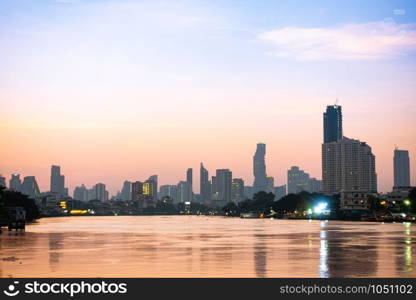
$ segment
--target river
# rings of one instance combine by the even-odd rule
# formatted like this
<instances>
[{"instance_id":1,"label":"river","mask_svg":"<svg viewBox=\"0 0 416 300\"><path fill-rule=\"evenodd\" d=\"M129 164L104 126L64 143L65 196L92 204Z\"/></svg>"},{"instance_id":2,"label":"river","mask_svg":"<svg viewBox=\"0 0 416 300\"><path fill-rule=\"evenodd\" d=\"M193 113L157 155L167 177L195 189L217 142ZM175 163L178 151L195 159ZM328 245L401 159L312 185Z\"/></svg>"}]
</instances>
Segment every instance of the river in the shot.
<instances>
[{"instance_id":1,"label":"river","mask_svg":"<svg viewBox=\"0 0 416 300\"><path fill-rule=\"evenodd\" d=\"M9 233L6 229L0 236L0 277L416 277L416 224L404 223L378 223L327 221L254 219L198 216L105 216L101 217L68 217L40 219L36 224L28 225L25 233Z\"/></svg>"}]
</instances>

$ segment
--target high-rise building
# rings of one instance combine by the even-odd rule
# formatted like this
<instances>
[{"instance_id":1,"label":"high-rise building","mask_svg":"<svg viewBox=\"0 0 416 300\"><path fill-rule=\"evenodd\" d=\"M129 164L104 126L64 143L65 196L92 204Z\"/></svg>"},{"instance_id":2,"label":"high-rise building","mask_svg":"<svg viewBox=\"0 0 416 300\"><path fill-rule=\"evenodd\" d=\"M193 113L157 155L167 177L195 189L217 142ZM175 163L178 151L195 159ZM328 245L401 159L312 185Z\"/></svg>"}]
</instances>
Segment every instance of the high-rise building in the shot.
<instances>
[{"instance_id":1,"label":"high-rise building","mask_svg":"<svg viewBox=\"0 0 416 300\"><path fill-rule=\"evenodd\" d=\"M283 186L279 186L275 187L275 193L274 191L275 197L275 199L276 201L281 199L282 197L286 196L286 185L281 185Z\"/></svg>"},{"instance_id":2,"label":"high-rise building","mask_svg":"<svg viewBox=\"0 0 416 300\"><path fill-rule=\"evenodd\" d=\"M312 193L322 192L322 181L315 178L311 178L310 175L302 170L297 166L292 166L290 170L287 171L288 181L287 190L288 194L295 194L300 192L305 191Z\"/></svg>"},{"instance_id":3,"label":"high-rise building","mask_svg":"<svg viewBox=\"0 0 416 300\"><path fill-rule=\"evenodd\" d=\"M409 187L410 185L410 165L409 154L408 150L403 150L395 149L394 152L394 187Z\"/></svg>"},{"instance_id":4,"label":"high-rise building","mask_svg":"<svg viewBox=\"0 0 416 300\"><path fill-rule=\"evenodd\" d=\"M157 201L157 182L149 178L149 179L144 182L143 185L143 194L148 202L153 202Z\"/></svg>"},{"instance_id":5,"label":"high-rise building","mask_svg":"<svg viewBox=\"0 0 416 300\"><path fill-rule=\"evenodd\" d=\"M372 154L371 147L364 142L344 137L342 140L322 144L322 176L323 180L322 187L324 193L329 194L336 194L342 191L348 192L353 191L357 191L371 193L377 192L377 178L375 170L375 156Z\"/></svg>"},{"instance_id":6,"label":"high-rise building","mask_svg":"<svg viewBox=\"0 0 416 300\"><path fill-rule=\"evenodd\" d=\"M40 191L38 185L34 176L25 176L23 180L21 192L26 195L27 195L32 198L36 198L40 196Z\"/></svg>"},{"instance_id":7,"label":"high-rise building","mask_svg":"<svg viewBox=\"0 0 416 300\"><path fill-rule=\"evenodd\" d=\"M256 193L260 191L266 191L267 187L266 170L265 158L266 150L266 145L262 143L258 143L257 146L255 154L253 157L253 169L254 179L253 188L253 192Z\"/></svg>"},{"instance_id":8,"label":"high-rise building","mask_svg":"<svg viewBox=\"0 0 416 300\"><path fill-rule=\"evenodd\" d=\"M202 203L208 203L211 199L211 185L209 179L209 175L208 170L204 168L203 164L201 162L200 167L200 194Z\"/></svg>"},{"instance_id":9,"label":"high-rise building","mask_svg":"<svg viewBox=\"0 0 416 300\"><path fill-rule=\"evenodd\" d=\"M131 192L132 194L131 199L134 201L138 201L143 200L143 183L139 181L136 181L131 183Z\"/></svg>"},{"instance_id":10,"label":"high-rise building","mask_svg":"<svg viewBox=\"0 0 416 300\"><path fill-rule=\"evenodd\" d=\"M156 201L158 200L158 175L153 175L149 177L149 180L152 180L154 185L153 195L152 196L155 202Z\"/></svg>"},{"instance_id":11,"label":"high-rise building","mask_svg":"<svg viewBox=\"0 0 416 300\"><path fill-rule=\"evenodd\" d=\"M318 193L322 192L322 180L319 180L315 178L310 178L309 180L309 184L308 191L312 193Z\"/></svg>"},{"instance_id":12,"label":"high-rise building","mask_svg":"<svg viewBox=\"0 0 416 300\"><path fill-rule=\"evenodd\" d=\"M190 185L188 181L180 181L178 184L177 190L178 196L178 201L181 202L191 202L190 193L189 194L190 186Z\"/></svg>"},{"instance_id":13,"label":"high-rise building","mask_svg":"<svg viewBox=\"0 0 416 300\"><path fill-rule=\"evenodd\" d=\"M20 174L12 174L9 183L9 189L14 191L21 192L22 188L22 183L20 178Z\"/></svg>"},{"instance_id":14,"label":"high-rise building","mask_svg":"<svg viewBox=\"0 0 416 300\"><path fill-rule=\"evenodd\" d=\"M342 126L342 110L341 106L335 105L329 105L323 115L324 131L324 143L335 142L342 139L343 135Z\"/></svg>"},{"instance_id":15,"label":"high-rise building","mask_svg":"<svg viewBox=\"0 0 416 300\"><path fill-rule=\"evenodd\" d=\"M99 200L103 202L108 201L109 197L108 196L108 191L107 193L105 184L101 183L97 183L93 188L94 192L94 198L95 200Z\"/></svg>"},{"instance_id":16,"label":"high-rise building","mask_svg":"<svg viewBox=\"0 0 416 300\"><path fill-rule=\"evenodd\" d=\"M6 187L6 178L0 175L0 187Z\"/></svg>"},{"instance_id":17,"label":"high-rise building","mask_svg":"<svg viewBox=\"0 0 416 300\"><path fill-rule=\"evenodd\" d=\"M60 168L60 166L52 165L51 168L50 187L50 191L59 195L64 196L65 196L65 179L63 175L61 175Z\"/></svg>"},{"instance_id":18,"label":"high-rise building","mask_svg":"<svg viewBox=\"0 0 416 300\"><path fill-rule=\"evenodd\" d=\"M132 199L131 186L131 182L126 180L127 181L124 181L120 194L120 199L126 201L130 201Z\"/></svg>"},{"instance_id":19,"label":"high-rise building","mask_svg":"<svg viewBox=\"0 0 416 300\"><path fill-rule=\"evenodd\" d=\"M303 191L308 191L310 177L309 174L300 169L298 166L293 166L287 171L288 185L287 183L288 190L288 194L294 194L299 193Z\"/></svg>"},{"instance_id":20,"label":"high-rise building","mask_svg":"<svg viewBox=\"0 0 416 300\"><path fill-rule=\"evenodd\" d=\"M236 178L232 179L231 198L232 201L237 203L244 200L244 180L240 178Z\"/></svg>"},{"instance_id":21,"label":"high-rise building","mask_svg":"<svg viewBox=\"0 0 416 300\"><path fill-rule=\"evenodd\" d=\"M232 172L228 169L220 169L216 170L216 185L218 195L218 199L217 200L219 205L222 205L227 203L231 201L231 197L232 177Z\"/></svg>"},{"instance_id":22,"label":"high-rise building","mask_svg":"<svg viewBox=\"0 0 416 300\"><path fill-rule=\"evenodd\" d=\"M212 176L211 179L211 200L215 200L214 201L218 200L218 191L217 178L216 176Z\"/></svg>"},{"instance_id":23,"label":"high-rise building","mask_svg":"<svg viewBox=\"0 0 416 300\"><path fill-rule=\"evenodd\" d=\"M73 194L73 198L76 200L83 201L88 201L88 190L84 184L83 184L80 186L75 187Z\"/></svg>"},{"instance_id":24,"label":"high-rise building","mask_svg":"<svg viewBox=\"0 0 416 300\"><path fill-rule=\"evenodd\" d=\"M189 195L188 197L189 201L192 201L193 199L193 172L192 168L188 168L186 174L186 181L188 184L188 191Z\"/></svg>"},{"instance_id":25,"label":"high-rise building","mask_svg":"<svg viewBox=\"0 0 416 300\"><path fill-rule=\"evenodd\" d=\"M162 185L161 187L160 185L160 190L159 195L160 199L162 199L166 197L169 197L172 201L174 203L181 202L179 201L178 200L178 189L177 185Z\"/></svg>"}]
</instances>

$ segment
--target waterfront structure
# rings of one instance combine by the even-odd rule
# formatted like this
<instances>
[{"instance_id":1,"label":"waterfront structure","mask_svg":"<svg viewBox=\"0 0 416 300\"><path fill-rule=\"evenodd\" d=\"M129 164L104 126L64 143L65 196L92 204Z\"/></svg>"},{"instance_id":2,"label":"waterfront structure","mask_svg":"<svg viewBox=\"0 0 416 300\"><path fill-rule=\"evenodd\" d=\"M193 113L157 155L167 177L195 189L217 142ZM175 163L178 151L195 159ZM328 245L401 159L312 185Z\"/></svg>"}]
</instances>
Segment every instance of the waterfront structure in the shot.
<instances>
[{"instance_id":1,"label":"waterfront structure","mask_svg":"<svg viewBox=\"0 0 416 300\"><path fill-rule=\"evenodd\" d=\"M65 179L64 175L61 174L60 166L54 165L51 166L50 186L50 191L59 195L64 196L65 196L66 193L65 188Z\"/></svg>"},{"instance_id":2,"label":"waterfront structure","mask_svg":"<svg viewBox=\"0 0 416 300\"><path fill-rule=\"evenodd\" d=\"M286 185L281 185L283 186L279 186L275 187L275 193L274 191L275 196L275 200L279 200L283 197L286 196Z\"/></svg>"},{"instance_id":3,"label":"waterfront structure","mask_svg":"<svg viewBox=\"0 0 416 300\"><path fill-rule=\"evenodd\" d=\"M216 181L218 197L216 204L219 205L224 205L229 202L231 201L231 197L232 177L232 172L228 169L217 169L216 172Z\"/></svg>"},{"instance_id":4,"label":"waterfront structure","mask_svg":"<svg viewBox=\"0 0 416 300\"><path fill-rule=\"evenodd\" d=\"M244 200L244 180L240 178L235 178L233 179L232 179L231 198L232 201L236 203L237 203Z\"/></svg>"},{"instance_id":5,"label":"waterfront structure","mask_svg":"<svg viewBox=\"0 0 416 300\"><path fill-rule=\"evenodd\" d=\"M188 197L189 201L192 201L193 199L193 170L192 168L188 168L186 174L186 181L188 184Z\"/></svg>"},{"instance_id":6,"label":"waterfront structure","mask_svg":"<svg viewBox=\"0 0 416 300\"><path fill-rule=\"evenodd\" d=\"M364 213L370 210L371 204L369 198L370 196L374 196L376 194L366 191L358 191L360 190L348 191L344 190L341 192L340 203L340 211L345 213L346 212L350 213L355 212L359 212Z\"/></svg>"},{"instance_id":7,"label":"waterfront structure","mask_svg":"<svg viewBox=\"0 0 416 300\"><path fill-rule=\"evenodd\" d=\"M372 152L370 146L364 142L344 137L342 140L322 144L322 164L323 192L327 194L336 194L342 191L356 191L372 193L377 192L377 176L375 170L375 157Z\"/></svg>"},{"instance_id":8,"label":"waterfront structure","mask_svg":"<svg viewBox=\"0 0 416 300\"><path fill-rule=\"evenodd\" d=\"M329 105L323 115L324 143L335 142L341 140L343 136L342 123L342 107L337 105Z\"/></svg>"},{"instance_id":9,"label":"waterfront structure","mask_svg":"<svg viewBox=\"0 0 416 300\"><path fill-rule=\"evenodd\" d=\"M0 175L0 187L6 187L6 178Z\"/></svg>"},{"instance_id":10,"label":"waterfront structure","mask_svg":"<svg viewBox=\"0 0 416 300\"><path fill-rule=\"evenodd\" d=\"M400 150L396 148L394 151L393 166L394 164L394 187L406 187L410 186L410 168L409 151L407 150Z\"/></svg>"},{"instance_id":11,"label":"waterfront structure","mask_svg":"<svg viewBox=\"0 0 416 300\"><path fill-rule=\"evenodd\" d=\"M209 180L209 175L208 170L204 167L202 162L201 161L200 168L200 198L202 203L208 203L211 199L211 184Z\"/></svg>"},{"instance_id":12,"label":"waterfront structure","mask_svg":"<svg viewBox=\"0 0 416 300\"><path fill-rule=\"evenodd\" d=\"M12 174L9 183L9 189L14 191L21 192L22 188L22 183L20 178L20 174Z\"/></svg>"},{"instance_id":13,"label":"waterfront structure","mask_svg":"<svg viewBox=\"0 0 416 300\"><path fill-rule=\"evenodd\" d=\"M34 176L28 176L24 177L22 185L21 190L22 193L29 196L31 198L36 198L40 196L40 192L39 187Z\"/></svg>"},{"instance_id":14,"label":"waterfront structure","mask_svg":"<svg viewBox=\"0 0 416 300\"><path fill-rule=\"evenodd\" d=\"M124 181L120 194L120 199L126 201L130 201L132 199L131 186L131 182L126 180L127 181Z\"/></svg>"},{"instance_id":15,"label":"waterfront structure","mask_svg":"<svg viewBox=\"0 0 416 300\"><path fill-rule=\"evenodd\" d=\"M80 186L75 187L73 194L73 198L76 200L83 201L88 201L88 190L84 184L83 184Z\"/></svg>"},{"instance_id":16,"label":"waterfront structure","mask_svg":"<svg viewBox=\"0 0 416 300\"><path fill-rule=\"evenodd\" d=\"M266 145L263 143L258 143L257 146L256 151L253 157L253 172L254 176L253 191L254 194L260 191L266 191L267 189L266 168L265 159L266 149Z\"/></svg>"}]
</instances>

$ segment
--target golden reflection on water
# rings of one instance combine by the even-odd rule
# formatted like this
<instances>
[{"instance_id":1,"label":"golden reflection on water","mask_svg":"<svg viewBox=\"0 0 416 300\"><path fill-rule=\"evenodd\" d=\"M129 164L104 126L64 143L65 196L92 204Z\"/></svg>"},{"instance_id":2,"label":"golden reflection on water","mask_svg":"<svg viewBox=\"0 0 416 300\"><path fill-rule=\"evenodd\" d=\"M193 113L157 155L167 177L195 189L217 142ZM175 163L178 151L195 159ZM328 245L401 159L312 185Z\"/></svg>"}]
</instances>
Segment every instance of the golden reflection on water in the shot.
<instances>
[{"instance_id":1,"label":"golden reflection on water","mask_svg":"<svg viewBox=\"0 0 416 300\"><path fill-rule=\"evenodd\" d=\"M41 219L37 224L29 225L24 235L4 231L0 238L0 277L6 277L416 277L414 262L415 248L415 224L405 223L386 224L354 222L290 220L249 219L198 216L118 216L114 217L74 217Z\"/></svg>"}]
</instances>

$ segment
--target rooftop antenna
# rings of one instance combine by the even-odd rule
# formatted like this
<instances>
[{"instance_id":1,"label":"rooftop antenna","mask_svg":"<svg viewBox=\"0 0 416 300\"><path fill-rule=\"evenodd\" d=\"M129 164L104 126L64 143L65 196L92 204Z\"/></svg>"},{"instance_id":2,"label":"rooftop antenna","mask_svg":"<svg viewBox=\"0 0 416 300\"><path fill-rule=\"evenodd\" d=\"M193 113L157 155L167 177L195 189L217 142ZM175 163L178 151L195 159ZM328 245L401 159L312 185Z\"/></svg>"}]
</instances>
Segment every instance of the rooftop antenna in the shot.
<instances>
[{"instance_id":1,"label":"rooftop antenna","mask_svg":"<svg viewBox=\"0 0 416 300\"><path fill-rule=\"evenodd\" d=\"M338 98L337 97L334 105L335 106L337 106L338 102Z\"/></svg>"}]
</instances>

